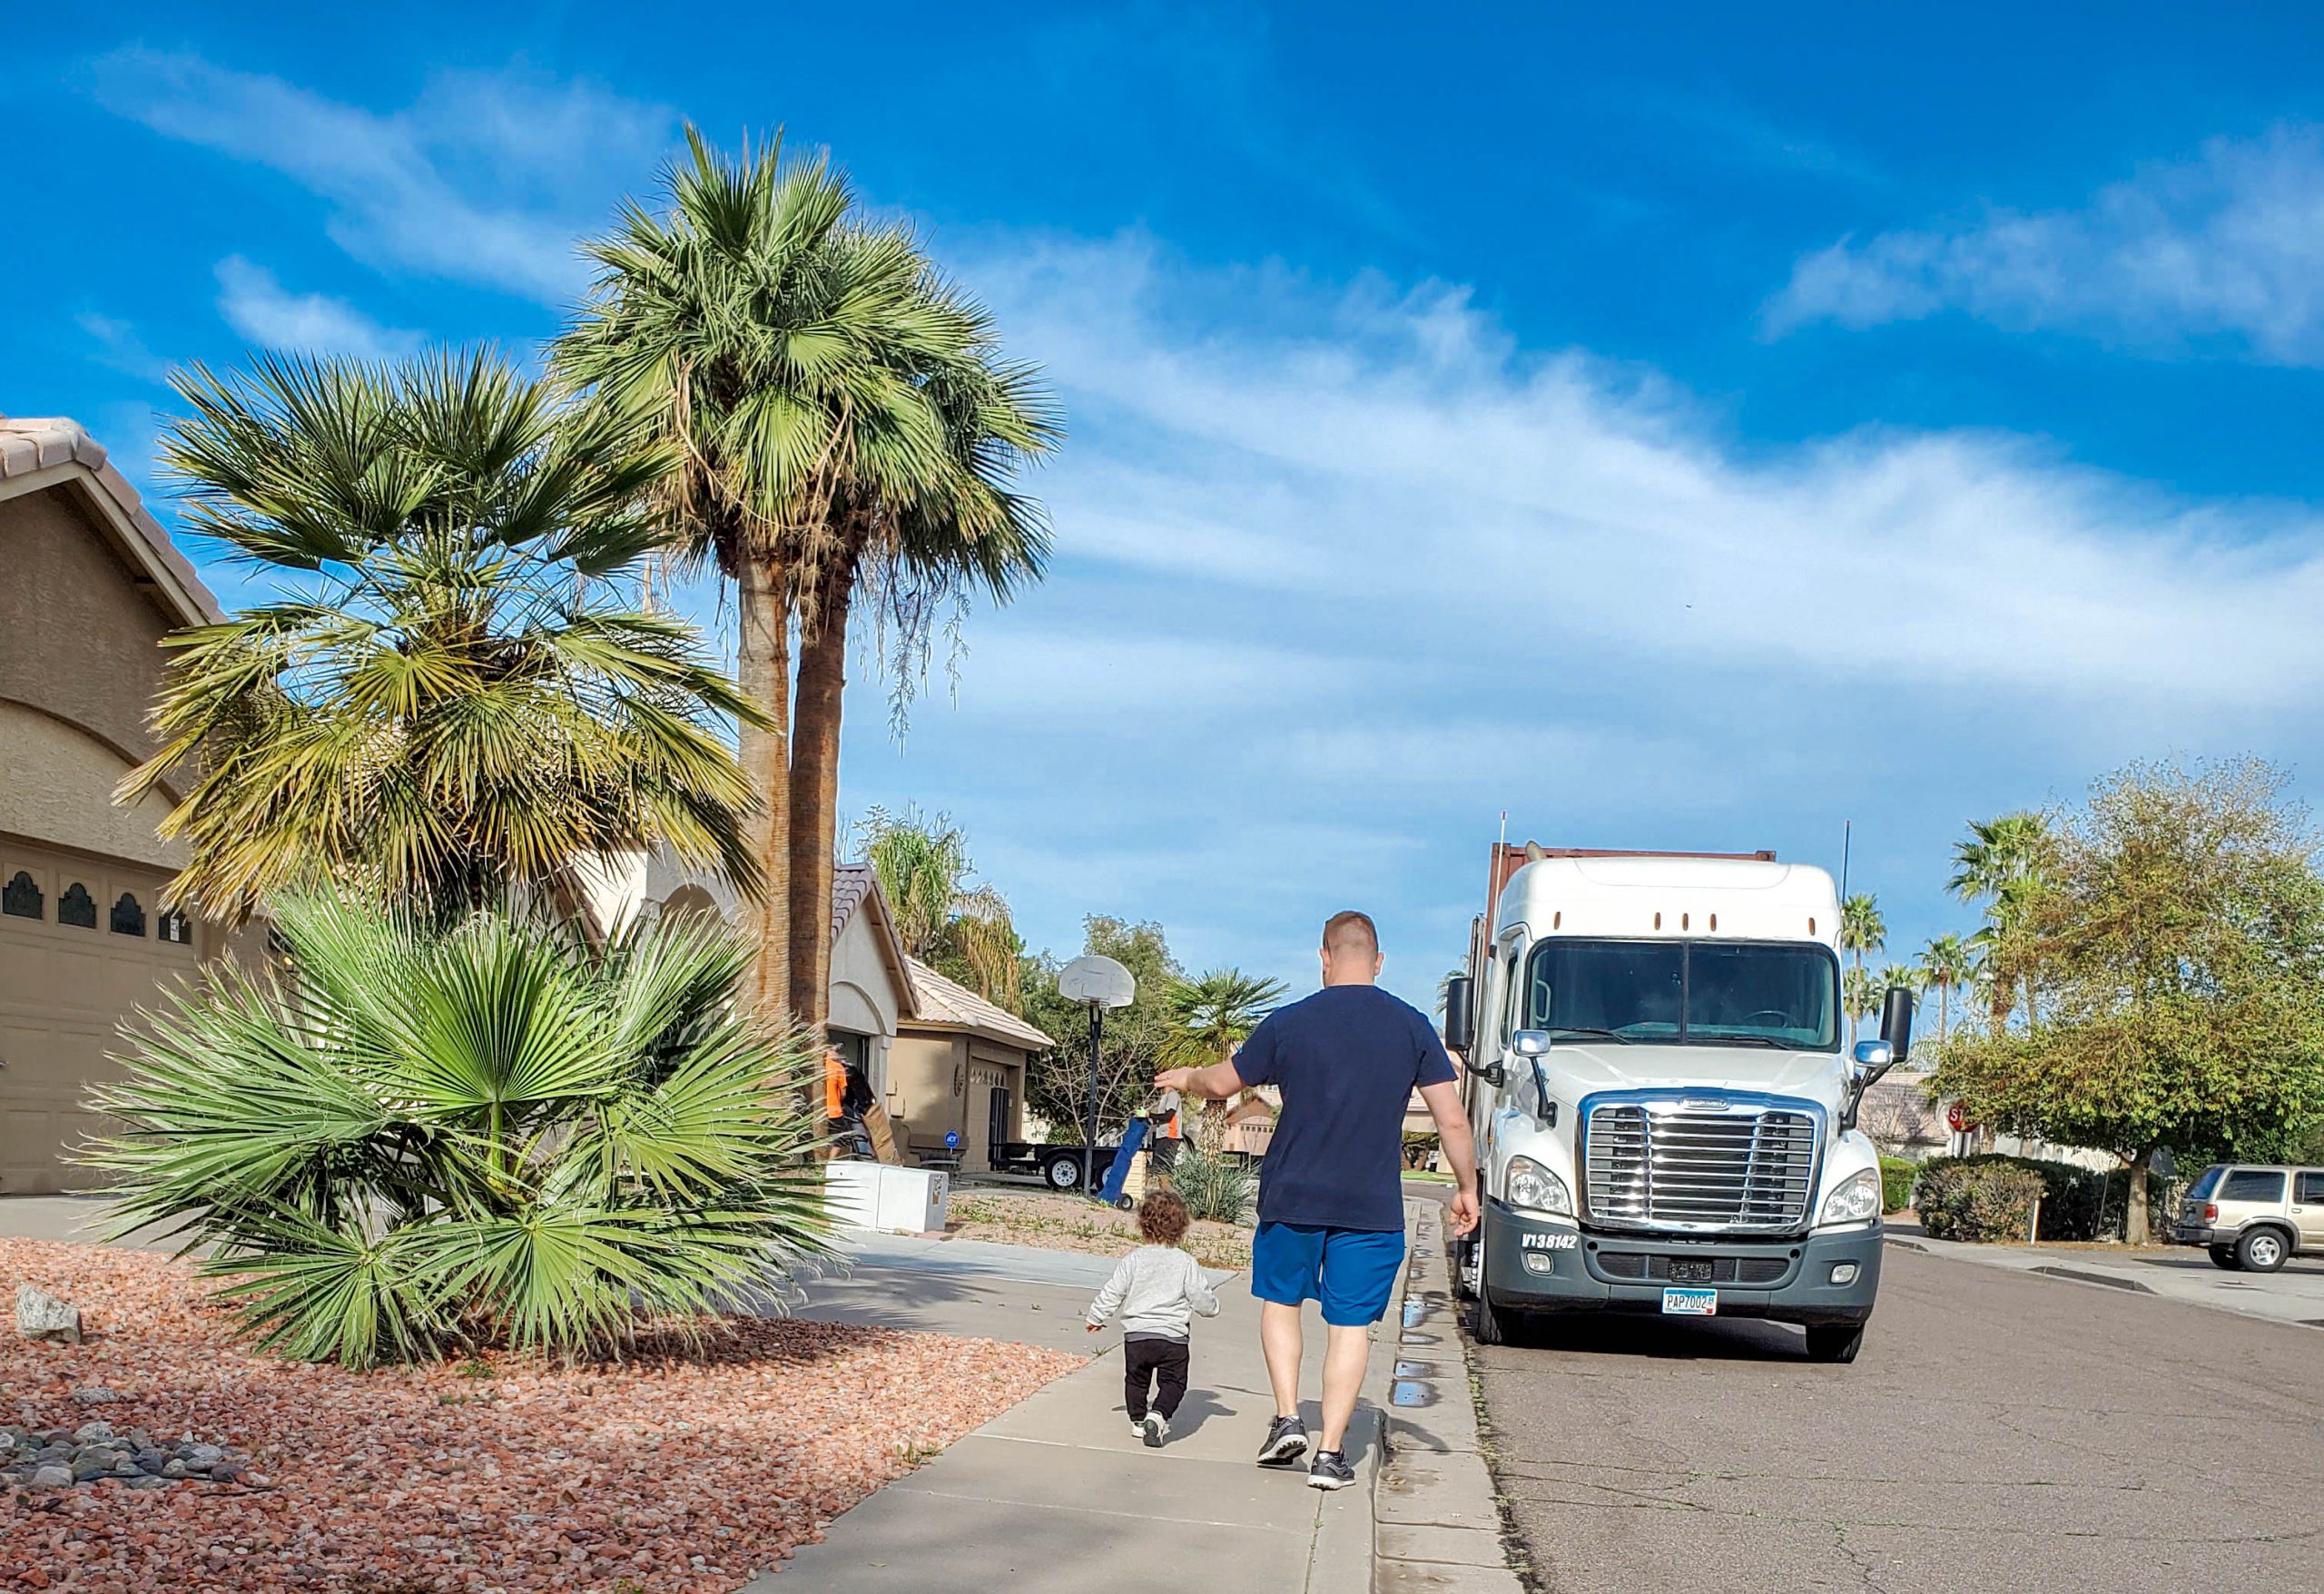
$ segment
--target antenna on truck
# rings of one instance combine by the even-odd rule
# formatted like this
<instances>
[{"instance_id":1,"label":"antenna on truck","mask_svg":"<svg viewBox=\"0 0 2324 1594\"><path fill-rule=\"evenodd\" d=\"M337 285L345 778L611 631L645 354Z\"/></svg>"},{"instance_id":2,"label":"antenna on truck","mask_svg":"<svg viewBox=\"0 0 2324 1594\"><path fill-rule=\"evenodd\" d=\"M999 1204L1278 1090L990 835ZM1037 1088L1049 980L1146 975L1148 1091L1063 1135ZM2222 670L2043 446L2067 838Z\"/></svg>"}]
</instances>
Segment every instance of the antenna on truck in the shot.
<instances>
[{"instance_id":1,"label":"antenna on truck","mask_svg":"<svg viewBox=\"0 0 2324 1594\"><path fill-rule=\"evenodd\" d=\"M1852 820L1844 820L1843 863L1840 880L1840 899L1845 906L1846 900L1852 835Z\"/></svg>"}]
</instances>

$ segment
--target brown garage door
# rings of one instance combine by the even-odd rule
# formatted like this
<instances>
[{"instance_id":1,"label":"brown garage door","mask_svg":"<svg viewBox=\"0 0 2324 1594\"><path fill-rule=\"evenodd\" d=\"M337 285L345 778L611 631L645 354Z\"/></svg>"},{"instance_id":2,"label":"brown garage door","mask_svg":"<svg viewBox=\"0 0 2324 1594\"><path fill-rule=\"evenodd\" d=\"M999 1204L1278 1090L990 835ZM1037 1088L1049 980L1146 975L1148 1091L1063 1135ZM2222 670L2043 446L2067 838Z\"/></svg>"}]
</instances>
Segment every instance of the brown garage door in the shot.
<instances>
[{"instance_id":1,"label":"brown garage door","mask_svg":"<svg viewBox=\"0 0 2324 1594\"><path fill-rule=\"evenodd\" d=\"M122 1050L116 1027L137 1009L155 1007L161 988L193 972L205 930L159 909L165 872L128 863L92 861L0 841L0 1191L19 1194L90 1187L100 1176L64 1159L66 1149L101 1130L102 1120L81 1105L89 1083L121 1072L107 1055Z\"/></svg>"}]
</instances>

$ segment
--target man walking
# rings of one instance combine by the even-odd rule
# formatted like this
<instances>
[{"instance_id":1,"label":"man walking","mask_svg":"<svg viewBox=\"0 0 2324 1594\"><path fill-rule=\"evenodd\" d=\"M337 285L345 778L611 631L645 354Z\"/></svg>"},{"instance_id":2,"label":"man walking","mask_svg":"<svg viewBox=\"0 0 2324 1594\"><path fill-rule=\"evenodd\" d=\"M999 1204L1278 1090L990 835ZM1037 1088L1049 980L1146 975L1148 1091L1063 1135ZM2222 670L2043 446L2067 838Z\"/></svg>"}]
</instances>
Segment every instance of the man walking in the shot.
<instances>
[{"instance_id":1,"label":"man walking","mask_svg":"<svg viewBox=\"0 0 2324 1594\"><path fill-rule=\"evenodd\" d=\"M1221 1100L1249 1086L1277 1085L1284 1106L1264 1163L1251 1287L1262 1303L1262 1342L1277 1412L1257 1458L1262 1465L1295 1465L1311 1443L1297 1407L1304 1300L1318 1300L1327 1327L1320 1440L1307 1475L1310 1486L1334 1491L1355 1481L1342 1451L1369 1353L1369 1327L1383 1316L1404 1248L1402 1126L1410 1094L1417 1087L1437 1126L1446 1163L1459 1179L1450 1221L1463 1235L1477 1224L1479 1210L1473 1145L1449 1057L1428 1018L1375 984L1383 961L1373 920L1361 912L1344 910L1327 921L1320 950L1324 989L1263 1020L1232 1059L1199 1069L1176 1068L1157 1076L1157 1087Z\"/></svg>"}]
</instances>

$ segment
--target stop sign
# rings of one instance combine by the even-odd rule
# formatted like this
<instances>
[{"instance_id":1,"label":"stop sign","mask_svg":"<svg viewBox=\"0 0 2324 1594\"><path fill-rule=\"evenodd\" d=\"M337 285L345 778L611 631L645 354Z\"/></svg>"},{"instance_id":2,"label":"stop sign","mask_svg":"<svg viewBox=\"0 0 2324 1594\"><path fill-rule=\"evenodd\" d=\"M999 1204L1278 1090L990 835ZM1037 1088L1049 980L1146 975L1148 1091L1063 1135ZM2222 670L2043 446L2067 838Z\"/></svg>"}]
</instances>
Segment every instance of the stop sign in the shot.
<instances>
[{"instance_id":1,"label":"stop sign","mask_svg":"<svg viewBox=\"0 0 2324 1594\"><path fill-rule=\"evenodd\" d=\"M1957 1133L1965 1133L1975 1129L1978 1126L1965 1110L1961 1103L1956 1101L1947 1105L1945 1117L1949 1128Z\"/></svg>"}]
</instances>

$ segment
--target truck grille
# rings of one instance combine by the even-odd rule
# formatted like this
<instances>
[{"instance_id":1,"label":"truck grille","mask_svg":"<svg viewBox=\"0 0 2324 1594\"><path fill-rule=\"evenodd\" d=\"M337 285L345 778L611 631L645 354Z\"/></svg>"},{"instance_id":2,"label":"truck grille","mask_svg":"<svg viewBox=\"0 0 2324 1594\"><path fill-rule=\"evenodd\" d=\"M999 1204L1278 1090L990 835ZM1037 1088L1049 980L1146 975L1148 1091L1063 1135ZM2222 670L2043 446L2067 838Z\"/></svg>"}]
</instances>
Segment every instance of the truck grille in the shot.
<instances>
[{"instance_id":1,"label":"truck grille","mask_svg":"<svg viewBox=\"0 0 2324 1594\"><path fill-rule=\"evenodd\" d=\"M1692 1096L1685 1099L1601 1099L1588 1105L1584 1115L1586 1204L1590 1220L1615 1228L1787 1232L1806 1226L1817 1162L1819 1114L1808 1105L1773 1105L1761 1098L1717 1104Z\"/></svg>"}]
</instances>

